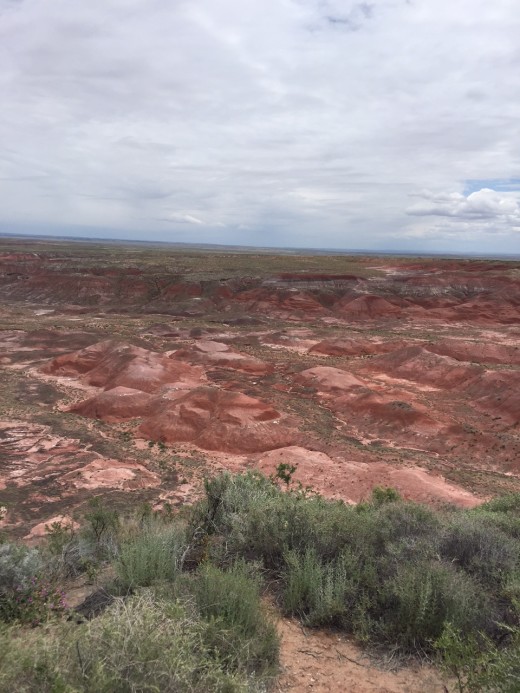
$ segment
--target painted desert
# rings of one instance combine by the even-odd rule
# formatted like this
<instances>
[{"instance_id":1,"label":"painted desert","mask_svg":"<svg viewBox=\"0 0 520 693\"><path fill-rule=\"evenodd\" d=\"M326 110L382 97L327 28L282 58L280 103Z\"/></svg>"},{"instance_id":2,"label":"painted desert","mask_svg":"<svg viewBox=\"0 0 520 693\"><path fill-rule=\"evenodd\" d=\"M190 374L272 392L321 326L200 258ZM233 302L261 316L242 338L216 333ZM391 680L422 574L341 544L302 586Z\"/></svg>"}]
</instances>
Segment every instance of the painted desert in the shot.
<instances>
[{"instance_id":1,"label":"painted desert","mask_svg":"<svg viewBox=\"0 0 520 693\"><path fill-rule=\"evenodd\" d=\"M35 546L57 525L77 523L94 497L121 511L144 504L156 511L180 512L202 497L204 480L222 473L256 471L273 478L281 469L291 469L291 482L329 499L352 505L368 502L375 487L395 489L401 498L435 508L474 508L501 494L520 493L520 262L478 259L283 253L122 244L2 239L0 246L0 499L3 536ZM350 690L418 690L413 678L403 687L388 680ZM316 673L310 688L301 678L279 690L329 690ZM288 643L299 630L286 621ZM434 682L423 690L444 690ZM296 675L288 666L286 679Z\"/></svg>"},{"instance_id":2,"label":"painted desert","mask_svg":"<svg viewBox=\"0 0 520 693\"><path fill-rule=\"evenodd\" d=\"M270 475L281 461L297 465L296 480L326 496L357 504L377 485L393 486L406 498L432 504L453 503L469 507L499 492L520 490L520 262L193 251L133 246L14 242L4 241L0 257L2 398L0 416L0 483L7 512L2 525L12 536L37 536L52 518L73 515L92 494L108 495L115 504L137 502L183 504L198 495L202 478L219 470L257 469Z\"/></svg>"}]
</instances>

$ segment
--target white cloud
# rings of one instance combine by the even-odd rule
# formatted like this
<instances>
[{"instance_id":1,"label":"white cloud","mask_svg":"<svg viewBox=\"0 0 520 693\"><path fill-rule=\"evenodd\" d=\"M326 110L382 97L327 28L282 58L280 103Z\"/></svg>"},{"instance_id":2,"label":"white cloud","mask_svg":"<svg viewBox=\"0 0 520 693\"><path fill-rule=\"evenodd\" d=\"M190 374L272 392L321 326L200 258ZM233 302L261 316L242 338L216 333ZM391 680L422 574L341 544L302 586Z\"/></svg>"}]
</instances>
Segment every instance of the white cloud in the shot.
<instances>
[{"instance_id":1,"label":"white cloud","mask_svg":"<svg viewBox=\"0 0 520 693\"><path fill-rule=\"evenodd\" d=\"M419 226L439 238L447 237L438 224L477 224L480 231L465 230L464 246L448 239L453 249L479 243L495 221L504 235L504 250L517 238L514 198L485 191L462 196L466 180L520 178L520 95L518 91L520 16L513 0L443 0L411 3L404 0L178 0L169 3L158 0L56 0L46 4L40 0L0 1L0 231L20 223L29 228L83 224L167 240L193 240L194 225L200 241L344 247L386 247ZM422 189L455 191L445 199L420 198L407 213L410 194Z\"/></svg>"},{"instance_id":2,"label":"white cloud","mask_svg":"<svg viewBox=\"0 0 520 693\"><path fill-rule=\"evenodd\" d=\"M489 223L493 222L510 229L520 230L520 198L513 193L500 193L488 188L484 188L465 196L457 192L436 194L425 192L416 196L421 198L419 202L415 203L406 210L407 214L414 216L427 216L446 217L454 220Z\"/></svg>"},{"instance_id":3,"label":"white cloud","mask_svg":"<svg viewBox=\"0 0 520 693\"><path fill-rule=\"evenodd\" d=\"M178 223L199 225L203 225L204 223L201 219L189 214L175 213L171 213L163 218L164 221L168 221L174 223Z\"/></svg>"}]
</instances>

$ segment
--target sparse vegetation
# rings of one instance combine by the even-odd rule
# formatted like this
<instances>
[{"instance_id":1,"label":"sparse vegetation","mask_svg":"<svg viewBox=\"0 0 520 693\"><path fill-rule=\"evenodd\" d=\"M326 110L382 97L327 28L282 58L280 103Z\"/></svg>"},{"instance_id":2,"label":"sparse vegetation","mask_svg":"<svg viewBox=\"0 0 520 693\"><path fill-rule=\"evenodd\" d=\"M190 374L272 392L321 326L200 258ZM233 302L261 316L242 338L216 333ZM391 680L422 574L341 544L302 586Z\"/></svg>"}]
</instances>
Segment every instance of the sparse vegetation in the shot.
<instances>
[{"instance_id":1,"label":"sparse vegetation","mask_svg":"<svg viewBox=\"0 0 520 693\"><path fill-rule=\"evenodd\" d=\"M46 545L38 550L7 543L0 546L0 691L79 691L90 692L179 690L184 691L264 691L277 672L278 635L260 600L261 578L254 566L238 561L225 567L203 562L194 570L183 572L184 560L192 547L188 542L188 526L167 512L159 514L144 506L125 518L109 510L99 501L94 501L85 516L86 523L82 530L70 535L61 526L52 527L48 533ZM90 623L73 625L60 617L67 613L62 593L55 585L81 569L88 574L90 565L77 559L87 555L100 569L103 565L114 577L106 587L107 593L117 596L112 605ZM35 626L45 622L47 627L33 631L27 638L24 624ZM53 584L42 581L45 574L53 575ZM71 556L75 557L75 571L71 571Z\"/></svg>"},{"instance_id":2,"label":"sparse vegetation","mask_svg":"<svg viewBox=\"0 0 520 693\"><path fill-rule=\"evenodd\" d=\"M461 691L515 691L520 675L520 564L519 499L512 494L472 510L434 510L402 500L393 489L375 489L371 500L354 507L331 501L285 482L249 473L232 476L225 473L205 482L205 496L182 521L170 512L159 514L144 506L124 518L95 501L86 514L84 528L71 534L51 527L45 548L38 551L9 544L0 545L1 612L3 645L1 691L16 680L20 691L203 690L263 690L276 672L278 636L259 598L268 583L282 610L298 617L308 626L334 626L354 635L362 642L386 646L400 652L438 657ZM57 580L71 574L69 557L81 555L97 565L112 565L112 582L104 588L116 597L115 602L89 624L72 625L59 619L66 609L56 583L43 585L42 574L54 575ZM21 641L23 623L36 623L50 622ZM76 562L76 569L88 571L89 562Z\"/></svg>"},{"instance_id":3,"label":"sparse vegetation","mask_svg":"<svg viewBox=\"0 0 520 693\"><path fill-rule=\"evenodd\" d=\"M90 693L176 691L232 693L263 690L264 679L248 674L244 653L237 652L235 658L222 658L215 643L219 638L226 643L227 632L223 624L204 619L188 599L175 600L159 596L151 589L125 599L120 598L100 616L87 624L75 625L64 622L53 629L36 631L23 637L12 628L0 631L0 691L10 691L48 693L75 691Z\"/></svg>"},{"instance_id":4,"label":"sparse vegetation","mask_svg":"<svg viewBox=\"0 0 520 693\"><path fill-rule=\"evenodd\" d=\"M223 475L207 483L206 498L196 510L194 522L203 524L214 539L214 555L223 562L242 557L257 561L278 581L281 603L286 612L298 616L310 626L334 625L374 644L384 643L403 652L433 653L449 627L469 639L477 638L509 661L517 661L514 654L504 655L499 645L510 643L514 652L518 642L518 579L520 575L520 545L518 531L518 500L515 496L495 501L474 510L449 510L436 512L417 504L402 501L393 489L376 489L371 501L354 507L306 494L300 490L282 492L266 479L254 474L234 476Z\"/></svg>"},{"instance_id":5,"label":"sparse vegetation","mask_svg":"<svg viewBox=\"0 0 520 693\"><path fill-rule=\"evenodd\" d=\"M174 581L182 567L182 558L187 548L184 528L180 525L175 523L163 523L152 518L144 522L134 535L123 540L120 545L115 566L117 576L123 589L130 590L139 587L147 587L161 581Z\"/></svg>"}]
</instances>

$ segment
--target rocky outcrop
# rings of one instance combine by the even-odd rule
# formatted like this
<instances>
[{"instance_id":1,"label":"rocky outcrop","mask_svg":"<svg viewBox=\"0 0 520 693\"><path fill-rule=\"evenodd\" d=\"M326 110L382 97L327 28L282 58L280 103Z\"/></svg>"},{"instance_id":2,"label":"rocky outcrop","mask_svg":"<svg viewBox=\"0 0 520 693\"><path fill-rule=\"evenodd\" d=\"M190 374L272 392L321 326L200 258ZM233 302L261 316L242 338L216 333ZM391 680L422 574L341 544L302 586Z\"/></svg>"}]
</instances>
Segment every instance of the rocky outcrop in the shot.
<instances>
[{"instance_id":1,"label":"rocky outcrop","mask_svg":"<svg viewBox=\"0 0 520 693\"><path fill-rule=\"evenodd\" d=\"M98 459L80 468L67 473L61 478L60 483L68 487L72 486L78 489L95 489L108 488L128 491L154 487L160 485L160 477L140 464L130 461L122 461L111 459Z\"/></svg>"}]
</instances>

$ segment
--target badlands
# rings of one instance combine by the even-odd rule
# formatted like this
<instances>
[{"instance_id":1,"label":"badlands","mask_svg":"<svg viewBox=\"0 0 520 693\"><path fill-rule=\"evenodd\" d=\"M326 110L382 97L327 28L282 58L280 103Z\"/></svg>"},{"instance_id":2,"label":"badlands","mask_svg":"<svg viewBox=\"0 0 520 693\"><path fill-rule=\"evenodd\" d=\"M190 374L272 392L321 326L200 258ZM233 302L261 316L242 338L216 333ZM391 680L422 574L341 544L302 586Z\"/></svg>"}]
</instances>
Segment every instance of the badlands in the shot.
<instances>
[{"instance_id":1,"label":"badlands","mask_svg":"<svg viewBox=\"0 0 520 693\"><path fill-rule=\"evenodd\" d=\"M199 497L202 479L222 470L258 469L269 476L283 463L296 466L295 480L327 497L356 503L370 496L373 486L392 486L404 497L437 506L448 504L471 507L500 492L520 491L520 262L506 261L328 255L178 248L165 246L2 239L0 246L0 365L3 373L0 407L0 505L8 509L0 523L7 536L35 541L56 518L74 518L92 496L105 496L115 508L147 502L156 507L178 507Z\"/></svg>"}]
</instances>

